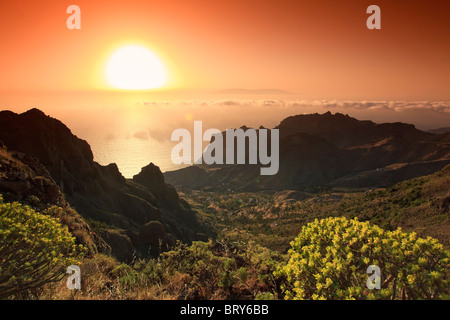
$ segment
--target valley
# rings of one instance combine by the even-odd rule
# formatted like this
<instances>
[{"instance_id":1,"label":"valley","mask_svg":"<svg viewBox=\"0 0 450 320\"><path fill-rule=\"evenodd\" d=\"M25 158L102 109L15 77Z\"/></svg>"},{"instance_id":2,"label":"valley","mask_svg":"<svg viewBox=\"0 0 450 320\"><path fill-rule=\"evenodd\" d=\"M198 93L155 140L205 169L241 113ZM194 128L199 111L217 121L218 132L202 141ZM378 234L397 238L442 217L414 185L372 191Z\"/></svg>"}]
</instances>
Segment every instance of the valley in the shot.
<instances>
[{"instance_id":1,"label":"valley","mask_svg":"<svg viewBox=\"0 0 450 320\"><path fill-rule=\"evenodd\" d=\"M290 299L298 297L308 299L448 299L448 269L450 238L450 176L448 133L436 134L424 133L407 124L383 125L363 122L341 115L325 115L299 116L310 133L292 133L292 126L281 125L280 172L273 176L258 176L258 168L245 165L195 166L164 173L152 162L130 179L124 178L115 164L103 166L94 161L89 144L75 136L64 124L33 108L21 115L6 111L0 112L0 256L0 299L152 299L165 300ZM380 291L372 292L364 287L368 264L378 265L395 283L386 282ZM83 276L79 290L70 291L62 279L65 274L65 261L78 265ZM33 288L33 266L48 273L49 278ZM15 275L16 266L23 268L22 275ZM45 257L38 254L44 249L49 252ZM40 222L29 225L27 219Z\"/></svg>"},{"instance_id":2,"label":"valley","mask_svg":"<svg viewBox=\"0 0 450 320\"><path fill-rule=\"evenodd\" d=\"M423 237L430 236L436 238L446 247L450 248L450 236L448 232L450 228L450 165L434 174L401 182L391 187L357 191L320 192L315 194L292 190L246 192L234 191L206 191L182 189L178 192L200 216L202 220L212 226L218 241L240 245L253 241L272 250L284 252L288 249L291 241L308 222L329 217L340 217L357 218L361 221L369 221L387 230L393 230L399 227L408 232L416 232Z\"/></svg>"}]
</instances>

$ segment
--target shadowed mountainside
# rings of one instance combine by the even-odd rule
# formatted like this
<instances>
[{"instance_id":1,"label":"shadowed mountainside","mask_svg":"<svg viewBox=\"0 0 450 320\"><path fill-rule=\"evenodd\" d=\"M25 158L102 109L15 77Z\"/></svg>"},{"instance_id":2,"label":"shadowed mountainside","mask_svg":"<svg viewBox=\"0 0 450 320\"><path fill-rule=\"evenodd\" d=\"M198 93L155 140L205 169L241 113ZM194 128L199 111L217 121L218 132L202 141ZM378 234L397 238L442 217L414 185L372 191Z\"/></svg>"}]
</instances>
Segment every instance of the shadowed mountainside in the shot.
<instances>
[{"instance_id":1,"label":"shadowed mountainside","mask_svg":"<svg viewBox=\"0 0 450 320\"><path fill-rule=\"evenodd\" d=\"M87 142L78 138L61 122L48 116L35 108L21 114L5 111L0 112L0 140L7 148L27 154L43 165L50 175L44 179L52 179L56 185L51 184L54 193L62 192L69 203L84 217L96 225L101 236L111 247L113 255L122 260L131 260L134 253L143 255L171 244L177 239L189 242L198 239L204 239L205 229L199 222L187 203L180 199L174 188L164 182L164 178L159 168L152 164L146 167L133 179L124 179L115 164L103 166L94 161L92 152ZM0 184L0 192L19 193L26 189L21 186L13 190L4 189L5 185ZM45 202L49 200L41 195L40 200ZM7 176L2 179L6 181L11 178Z\"/></svg>"},{"instance_id":2,"label":"shadowed mountainside","mask_svg":"<svg viewBox=\"0 0 450 320\"><path fill-rule=\"evenodd\" d=\"M85 221L70 205L66 200L60 189L56 184L46 169L37 159L23 153L15 151L9 152L0 143L0 193L6 202L19 202L27 205L40 212L55 206L59 207L60 209L51 210L53 216L59 219L61 223L67 226L69 230L75 237L78 243L82 244L88 249L90 253L105 252L109 252L110 248L106 244L99 236L94 233L92 229Z\"/></svg>"},{"instance_id":3,"label":"shadowed mountainside","mask_svg":"<svg viewBox=\"0 0 450 320\"><path fill-rule=\"evenodd\" d=\"M260 165L219 165L190 167L164 173L166 180L176 187L255 190L274 189L302 189L310 191L330 187L361 188L386 187L403 180L435 172L450 162L450 137L449 133L437 134L428 133L417 129L412 124L398 123L389 123L377 124L371 121L361 121L343 114L328 112L324 114L297 115L285 119L274 129L279 129L280 136L279 145L280 166L277 174L270 176L260 176Z\"/></svg>"}]
</instances>

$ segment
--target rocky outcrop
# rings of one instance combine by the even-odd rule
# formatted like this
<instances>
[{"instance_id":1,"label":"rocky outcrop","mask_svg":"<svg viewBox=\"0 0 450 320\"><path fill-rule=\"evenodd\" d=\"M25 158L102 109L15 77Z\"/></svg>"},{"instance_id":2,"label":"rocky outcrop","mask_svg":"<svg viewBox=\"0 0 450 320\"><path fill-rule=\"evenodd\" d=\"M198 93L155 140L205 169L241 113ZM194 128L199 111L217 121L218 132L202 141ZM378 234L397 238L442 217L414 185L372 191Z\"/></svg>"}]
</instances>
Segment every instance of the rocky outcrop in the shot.
<instances>
[{"instance_id":1,"label":"rocky outcrop","mask_svg":"<svg viewBox=\"0 0 450 320\"><path fill-rule=\"evenodd\" d=\"M99 236L95 234L91 228L79 214L69 205L60 189L44 166L35 158L20 152L8 152L4 147L0 147L0 193L6 202L12 202L16 201L28 205L41 212L47 212L46 209L56 206L60 208L50 211L53 217L58 218L61 223L67 226L69 230L75 237L78 243L82 244L87 247L90 253L103 252L109 252L110 248Z\"/></svg>"},{"instance_id":2,"label":"rocky outcrop","mask_svg":"<svg viewBox=\"0 0 450 320\"><path fill-rule=\"evenodd\" d=\"M63 195L59 188L50 176L45 167L41 165L37 159L20 152L7 152L5 149L0 150L0 190L8 201L24 201L33 197L37 197L42 202L46 204L60 204L63 200Z\"/></svg>"},{"instance_id":3,"label":"rocky outcrop","mask_svg":"<svg viewBox=\"0 0 450 320\"><path fill-rule=\"evenodd\" d=\"M120 261L132 261L133 257L134 250L132 242L130 239L123 231L110 229L112 230L104 230L100 231L100 236L110 245L111 249L111 254L115 257Z\"/></svg>"},{"instance_id":4,"label":"rocky outcrop","mask_svg":"<svg viewBox=\"0 0 450 320\"><path fill-rule=\"evenodd\" d=\"M186 201L180 199L176 190L173 186L165 182L164 176L159 168L151 162L150 164L142 168L140 173L133 177L133 181L139 185L143 186L150 191L157 201L161 203L162 209L167 213L161 216L161 221L165 223L164 229L166 230L168 236L160 238L166 243L170 243L174 235L188 235L189 238L200 240L204 240L204 234L205 230L201 230L197 227L198 223L195 217L192 213L189 206ZM176 223L178 220L182 220L183 224ZM144 229L140 228L140 234L141 236ZM148 232L143 233L148 234Z\"/></svg>"}]
</instances>

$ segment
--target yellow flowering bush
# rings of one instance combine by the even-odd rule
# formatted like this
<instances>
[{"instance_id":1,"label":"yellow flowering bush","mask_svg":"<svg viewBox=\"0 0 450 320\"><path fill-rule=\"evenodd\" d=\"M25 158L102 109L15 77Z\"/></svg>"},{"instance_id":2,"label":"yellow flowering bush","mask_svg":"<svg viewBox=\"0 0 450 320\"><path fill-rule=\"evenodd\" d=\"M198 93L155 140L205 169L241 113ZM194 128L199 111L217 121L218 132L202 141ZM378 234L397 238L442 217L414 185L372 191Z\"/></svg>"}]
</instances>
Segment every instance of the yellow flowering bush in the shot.
<instances>
[{"instance_id":1,"label":"yellow flowering bush","mask_svg":"<svg viewBox=\"0 0 450 320\"><path fill-rule=\"evenodd\" d=\"M394 231L387 231L367 222L361 222L356 219L349 220L342 217L317 220L303 227L301 232L291 244L288 262L278 267L274 274L283 281L282 287L286 299L431 299L448 298L449 286L448 272L449 254L437 240L429 237L426 239L418 238L415 233L404 233L400 228ZM381 289L368 288L367 282L372 273L367 273L367 268L371 265L379 266L381 274Z\"/></svg>"},{"instance_id":2,"label":"yellow flowering bush","mask_svg":"<svg viewBox=\"0 0 450 320\"><path fill-rule=\"evenodd\" d=\"M0 194L0 298L4 298L24 290L36 288L46 283L60 280L64 275L67 267L77 263L81 254L85 251L84 247L75 243L75 239L69 232L67 227L60 224L57 219L47 216L19 203L4 203Z\"/></svg>"}]
</instances>

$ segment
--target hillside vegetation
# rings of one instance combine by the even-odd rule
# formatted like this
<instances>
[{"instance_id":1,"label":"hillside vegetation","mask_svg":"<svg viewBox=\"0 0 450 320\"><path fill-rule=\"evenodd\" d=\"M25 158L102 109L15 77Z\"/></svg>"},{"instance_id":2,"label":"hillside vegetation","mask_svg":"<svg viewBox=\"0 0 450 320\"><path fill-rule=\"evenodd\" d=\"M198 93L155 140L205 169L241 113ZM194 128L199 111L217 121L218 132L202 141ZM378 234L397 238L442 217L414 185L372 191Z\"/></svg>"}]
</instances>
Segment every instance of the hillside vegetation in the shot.
<instances>
[{"instance_id":1,"label":"hillside vegetation","mask_svg":"<svg viewBox=\"0 0 450 320\"><path fill-rule=\"evenodd\" d=\"M136 258L128 263L122 263L110 256L100 253L85 257L79 263L82 273L82 290L68 290L64 281L52 283L8 297L13 298L54 299L420 299L448 299L449 290L448 273L449 257L447 236L448 224L448 200L449 166L435 174L402 182L390 188L354 194L328 194L315 195L297 192L267 193L241 193L221 194L197 192L183 195L195 208L205 223L217 224L215 241L195 242L191 245L178 243L167 251L160 248L158 258L142 259ZM366 284L368 266L374 264L382 268L381 290L368 290ZM359 221L350 219L359 216Z\"/></svg>"},{"instance_id":2,"label":"hillside vegetation","mask_svg":"<svg viewBox=\"0 0 450 320\"><path fill-rule=\"evenodd\" d=\"M219 239L233 243L245 242L252 240L271 249L282 252L287 250L290 242L298 233L301 227L317 218L338 217L358 218L362 221L368 221L390 231L400 227L407 231L414 231L424 237L431 236L439 240L446 248L450 248L450 165L433 174L401 182L391 187L360 192L324 192L317 194L311 194L295 191L259 192L230 192L185 190L180 194L215 228Z\"/></svg>"},{"instance_id":3,"label":"hillside vegetation","mask_svg":"<svg viewBox=\"0 0 450 320\"><path fill-rule=\"evenodd\" d=\"M403 233L400 228L394 231L386 231L367 222L360 222L356 219L338 218L328 218L315 221L304 227L296 239L291 243L292 247L289 251L289 261L277 270L276 275L286 277L287 281L282 286L286 299L397 299L448 299L449 280L447 276L450 251L443 251L443 247L437 240L430 237L426 239L418 238L415 233ZM373 267L379 269L379 278L374 280L366 277Z\"/></svg>"},{"instance_id":4,"label":"hillside vegetation","mask_svg":"<svg viewBox=\"0 0 450 320\"><path fill-rule=\"evenodd\" d=\"M24 291L40 287L47 283L58 281L62 279L68 266L78 263L79 259L86 250L84 246L75 243L75 239L66 226L61 224L57 218L52 217L59 208L55 207L50 208L41 213L37 212L29 207L16 202L12 203L4 203L1 194L0 197L0 299L16 294L20 294Z\"/></svg>"},{"instance_id":5,"label":"hillside vegetation","mask_svg":"<svg viewBox=\"0 0 450 320\"><path fill-rule=\"evenodd\" d=\"M120 263L108 256L100 255L82 261L80 267L83 271L81 290L71 291L66 288L64 282L46 285L29 293L29 297L43 299L244 299L449 299L448 265L450 253L435 239L417 237L416 233L405 233L400 230L386 231L369 223L343 218L329 218L314 221L303 228L286 255L271 251L252 242L241 247L209 242L195 242L191 245L179 244L170 251L162 253L158 259L138 260L130 264ZM380 287L372 290L367 287L368 276L367 268L372 265L379 266L381 270Z\"/></svg>"}]
</instances>

